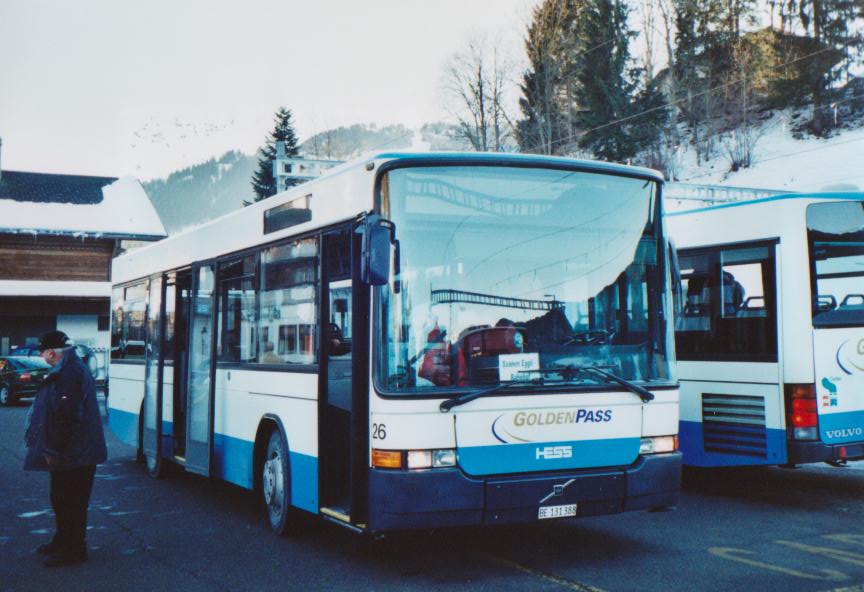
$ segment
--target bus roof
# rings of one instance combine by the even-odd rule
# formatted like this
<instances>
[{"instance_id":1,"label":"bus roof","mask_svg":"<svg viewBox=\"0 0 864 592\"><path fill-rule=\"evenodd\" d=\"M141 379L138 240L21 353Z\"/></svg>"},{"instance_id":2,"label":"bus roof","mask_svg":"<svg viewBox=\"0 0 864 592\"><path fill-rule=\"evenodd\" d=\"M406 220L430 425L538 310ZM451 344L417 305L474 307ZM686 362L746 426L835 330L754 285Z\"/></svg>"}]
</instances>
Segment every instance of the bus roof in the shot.
<instances>
[{"instance_id":1,"label":"bus roof","mask_svg":"<svg viewBox=\"0 0 864 592\"><path fill-rule=\"evenodd\" d=\"M778 201L806 199L815 200L821 199L832 200L845 200L864 201L864 192L828 192L820 193L791 193L772 196L768 197L722 204L666 213L666 217L675 217L708 212L709 211L726 209Z\"/></svg>"},{"instance_id":2,"label":"bus roof","mask_svg":"<svg viewBox=\"0 0 864 592\"><path fill-rule=\"evenodd\" d=\"M423 161L464 160L466 164L477 164L499 163L503 165L527 166L548 166L577 167L587 170L611 174L626 174L649 178L661 182L665 181L661 172L649 168L590 160L532 154L512 153L468 152L375 152L359 159L362 163L372 160L408 160Z\"/></svg>"},{"instance_id":3,"label":"bus roof","mask_svg":"<svg viewBox=\"0 0 864 592\"><path fill-rule=\"evenodd\" d=\"M446 166L496 165L518 167L538 167L573 168L601 174L628 176L663 182L663 174L647 168L551 156L523 154L463 152L393 152L382 151L369 153L328 170L321 176L238 210L175 234L163 240L128 252L113 260L113 283L123 283L160 271L173 269L254 246L351 219L373 208L372 196L376 169L396 161L414 164L438 164ZM325 202L311 198L311 220L271 233L264 233L262 221L266 211L307 196L316 196L323 192L328 196Z\"/></svg>"}]
</instances>

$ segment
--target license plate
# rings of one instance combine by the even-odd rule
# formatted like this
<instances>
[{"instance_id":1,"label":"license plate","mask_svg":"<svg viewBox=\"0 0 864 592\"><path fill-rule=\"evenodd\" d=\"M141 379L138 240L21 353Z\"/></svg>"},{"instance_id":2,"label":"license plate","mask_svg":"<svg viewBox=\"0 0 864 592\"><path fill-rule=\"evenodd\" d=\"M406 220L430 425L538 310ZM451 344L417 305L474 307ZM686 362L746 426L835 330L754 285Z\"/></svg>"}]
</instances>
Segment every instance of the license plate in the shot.
<instances>
[{"instance_id":1,"label":"license plate","mask_svg":"<svg viewBox=\"0 0 864 592\"><path fill-rule=\"evenodd\" d=\"M567 504L565 505L540 507L538 513L538 519L545 519L567 517L572 517L577 515L577 504Z\"/></svg>"}]
</instances>

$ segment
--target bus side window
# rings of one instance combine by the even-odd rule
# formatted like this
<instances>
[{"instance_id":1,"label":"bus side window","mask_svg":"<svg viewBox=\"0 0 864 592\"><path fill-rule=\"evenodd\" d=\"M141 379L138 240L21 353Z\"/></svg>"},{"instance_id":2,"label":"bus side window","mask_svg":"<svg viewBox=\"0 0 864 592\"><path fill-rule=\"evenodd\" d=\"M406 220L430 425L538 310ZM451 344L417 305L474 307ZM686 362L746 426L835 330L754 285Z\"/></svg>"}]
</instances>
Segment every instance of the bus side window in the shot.
<instances>
[{"instance_id":1,"label":"bus side window","mask_svg":"<svg viewBox=\"0 0 864 592\"><path fill-rule=\"evenodd\" d=\"M682 286L685 297L684 308L676 323L676 343L680 359L745 359L760 360L777 357L773 244L736 247L700 249L681 253Z\"/></svg>"},{"instance_id":2,"label":"bus side window","mask_svg":"<svg viewBox=\"0 0 864 592\"><path fill-rule=\"evenodd\" d=\"M260 287L259 291L260 313L258 322L259 350L263 353L259 362L267 364L312 364L317 362L318 266L318 238L307 238L267 248L261 254Z\"/></svg>"},{"instance_id":3,"label":"bus side window","mask_svg":"<svg viewBox=\"0 0 864 592\"><path fill-rule=\"evenodd\" d=\"M224 362L254 362L257 356L255 335L256 317L256 300L254 286L255 261L251 255L234 261L219 264L219 289L218 360Z\"/></svg>"}]
</instances>

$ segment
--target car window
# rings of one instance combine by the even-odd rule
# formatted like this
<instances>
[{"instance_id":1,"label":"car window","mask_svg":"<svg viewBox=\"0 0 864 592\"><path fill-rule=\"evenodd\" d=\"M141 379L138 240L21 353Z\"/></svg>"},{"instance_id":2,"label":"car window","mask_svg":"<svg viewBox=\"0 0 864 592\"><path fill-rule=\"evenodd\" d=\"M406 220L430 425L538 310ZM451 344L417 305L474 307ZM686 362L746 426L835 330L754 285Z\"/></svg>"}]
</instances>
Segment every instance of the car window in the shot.
<instances>
[{"instance_id":1,"label":"car window","mask_svg":"<svg viewBox=\"0 0 864 592\"><path fill-rule=\"evenodd\" d=\"M37 359L30 358L17 360L14 362L22 368L42 369L46 368L50 368L50 365L42 359Z\"/></svg>"}]
</instances>

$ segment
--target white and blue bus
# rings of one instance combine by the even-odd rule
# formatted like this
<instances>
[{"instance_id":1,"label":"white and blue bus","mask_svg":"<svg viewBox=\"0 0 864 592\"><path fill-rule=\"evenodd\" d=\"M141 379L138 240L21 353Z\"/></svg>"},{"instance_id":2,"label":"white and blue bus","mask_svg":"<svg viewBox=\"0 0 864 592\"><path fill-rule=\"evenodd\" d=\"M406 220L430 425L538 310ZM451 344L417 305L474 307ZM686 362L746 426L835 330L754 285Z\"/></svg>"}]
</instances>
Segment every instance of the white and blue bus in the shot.
<instances>
[{"instance_id":1,"label":"white and blue bus","mask_svg":"<svg viewBox=\"0 0 864 592\"><path fill-rule=\"evenodd\" d=\"M680 265L682 305L676 323L676 345L681 393L680 441L685 465L708 467L742 465L790 465L821 461L842 465L847 459L864 459L864 193L837 193L833 194L791 194L667 214L667 225L677 248Z\"/></svg>"},{"instance_id":2,"label":"white and blue bus","mask_svg":"<svg viewBox=\"0 0 864 592\"><path fill-rule=\"evenodd\" d=\"M116 258L113 268L113 352L110 377L109 424L122 440L137 447L156 477L169 463L261 492L272 530L286 533L302 510L369 534L411 528L505 523L656 508L675 504L679 492L681 456L677 450L678 406L668 246L664 238L660 194L663 177L651 170L558 158L491 154L379 154L334 168L321 177L202 226Z\"/></svg>"}]
</instances>

